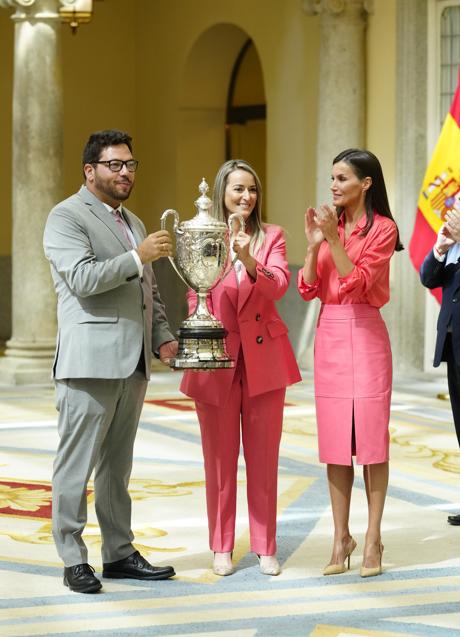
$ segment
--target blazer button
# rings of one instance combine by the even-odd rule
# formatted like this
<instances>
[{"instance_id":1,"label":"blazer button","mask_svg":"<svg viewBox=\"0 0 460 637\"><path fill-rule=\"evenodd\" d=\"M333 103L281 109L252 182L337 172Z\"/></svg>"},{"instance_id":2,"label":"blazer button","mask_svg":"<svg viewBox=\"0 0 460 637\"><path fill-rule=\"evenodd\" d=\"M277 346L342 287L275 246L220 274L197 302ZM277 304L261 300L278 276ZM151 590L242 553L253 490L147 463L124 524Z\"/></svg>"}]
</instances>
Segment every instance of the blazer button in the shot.
<instances>
[{"instance_id":1,"label":"blazer button","mask_svg":"<svg viewBox=\"0 0 460 637\"><path fill-rule=\"evenodd\" d=\"M140 281L142 284L144 280L143 277L140 277Z\"/></svg>"},{"instance_id":2,"label":"blazer button","mask_svg":"<svg viewBox=\"0 0 460 637\"><path fill-rule=\"evenodd\" d=\"M257 321L260 321L261 319L261 314L259 313L257 313L255 317L256 322Z\"/></svg>"},{"instance_id":3,"label":"blazer button","mask_svg":"<svg viewBox=\"0 0 460 637\"><path fill-rule=\"evenodd\" d=\"M454 303L456 303L458 299L457 298L453 298L452 301Z\"/></svg>"},{"instance_id":4,"label":"blazer button","mask_svg":"<svg viewBox=\"0 0 460 637\"><path fill-rule=\"evenodd\" d=\"M259 336L256 337L256 342L259 344L263 343L263 337L259 335Z\"/></svg>"},{"instance_id":5,"label":"blazer button","mask_svg":"<svg viewBox=\"0 0 460 637\"><path fill-rule=\"evenodd\" d=\"M143 304L143 308L145 311L146 307L146 304Z\"/></svg>"}]
</instances>

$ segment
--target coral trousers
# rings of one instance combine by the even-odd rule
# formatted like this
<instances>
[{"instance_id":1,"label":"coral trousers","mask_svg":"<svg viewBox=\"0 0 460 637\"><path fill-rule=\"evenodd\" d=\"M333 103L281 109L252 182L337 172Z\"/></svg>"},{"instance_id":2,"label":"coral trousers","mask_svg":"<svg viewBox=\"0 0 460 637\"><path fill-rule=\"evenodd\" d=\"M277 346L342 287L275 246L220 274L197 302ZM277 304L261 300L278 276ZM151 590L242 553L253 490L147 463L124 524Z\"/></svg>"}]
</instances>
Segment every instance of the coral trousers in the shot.
<instances>
[{"instance_id":1,"label":"coral trousers","mask_svg":"<svg viewBox=\"0 0 460 637\"><path fill-rule=\"evenodd\" d=\"M253 397L249 396L244 364L240 356L227 403L219 408L196 400L196 409L200 424L204 459L210 549L215 552L231 552L234 547L236 510L237 476L241 432L246 468L248 508L251 550L261 555L272 555L276 553L276 519L278 460L282 426L285 388L264 393Z\"/></svg>"}]
</instances>

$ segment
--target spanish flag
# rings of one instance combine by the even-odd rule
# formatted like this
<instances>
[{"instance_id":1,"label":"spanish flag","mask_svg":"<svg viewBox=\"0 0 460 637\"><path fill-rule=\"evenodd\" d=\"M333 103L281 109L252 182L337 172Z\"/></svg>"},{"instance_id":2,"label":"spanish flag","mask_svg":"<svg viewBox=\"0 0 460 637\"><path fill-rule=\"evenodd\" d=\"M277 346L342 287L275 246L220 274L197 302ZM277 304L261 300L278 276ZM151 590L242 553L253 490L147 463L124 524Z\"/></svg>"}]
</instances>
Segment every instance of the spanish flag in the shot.
<instances>
[{"instance_id":1,"label":"spanish flag","mask_svg":"<svg viewBox=\"0 0 460 637\"><path fill-rule=\"evenodd\" d=\"M442 224L447 211L454 209L460 211L460 70L459 81L450 110L443 125L437 144L426 172L419 197L414 229L409 246L409 255L414 266L418 272L425 257L436 241L437 234ZM441 290L438 288L430 291L441 303Z\"/></svg>"}]
</instances>

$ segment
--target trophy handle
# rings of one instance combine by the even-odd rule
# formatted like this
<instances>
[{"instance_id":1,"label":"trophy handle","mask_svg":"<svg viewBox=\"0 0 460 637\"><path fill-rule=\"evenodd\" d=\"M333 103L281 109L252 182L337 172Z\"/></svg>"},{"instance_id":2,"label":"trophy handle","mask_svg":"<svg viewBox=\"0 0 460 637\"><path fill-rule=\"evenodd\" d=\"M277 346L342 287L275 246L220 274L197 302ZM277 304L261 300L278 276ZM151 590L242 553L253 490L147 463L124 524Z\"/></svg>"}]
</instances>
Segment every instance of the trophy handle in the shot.
<instances>
[{"instance_id":1,"label":"trophy handle","mask_svg":"<svg viewBox=\"0 0 460 637\"><path fill-rule=\"evenodd\" d=\"M163 212L161 217L160 224L161 229L164 230L166 229L166 221L169 215L174 215L174 223L173 228L175 234L183 234L183 231L179 227L179 214L176 210L172 209L168 209ZM185 285L189 288L189 283L185 280L175 263L174 258L168 255L168 259L176 272Z\"/></svg>"},{"instance_id":2,"label":"trophy handle","mask_svg":"<svg viewBox=\"0 0 460 637\"><path fill-rule=\"evenodd\" d=\"M164 230L166 229L166 220L169 215L173 215L174 217L174 232L182 232L179 228L179 214L176 210L172 209L168 209L163 212L163 213L161 217L161 229Z\"/></svg>"}]
</instances>

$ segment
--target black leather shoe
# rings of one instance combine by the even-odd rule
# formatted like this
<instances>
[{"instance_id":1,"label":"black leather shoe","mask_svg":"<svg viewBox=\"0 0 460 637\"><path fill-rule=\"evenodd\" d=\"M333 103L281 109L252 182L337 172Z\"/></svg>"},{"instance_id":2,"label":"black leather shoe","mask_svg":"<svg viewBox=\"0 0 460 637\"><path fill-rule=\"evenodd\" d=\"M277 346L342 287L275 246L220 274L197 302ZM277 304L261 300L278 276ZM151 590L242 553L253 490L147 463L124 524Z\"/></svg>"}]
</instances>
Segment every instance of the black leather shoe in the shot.
<instances>
[{"instance_id":1,"label":"black leather shoe","mask_svg":"<svg viewBox=\"0 0 460 637\"><path fill-rule=\"evenodd\" d=\"M447 519L448 523L452 525L456 525L460 526L460 514L455 514L457 515L449 515Z\"/></svg>"},{"instance_id":2,"label":"black leather shoe","mask_svg":"<svg viewBox=\"0 0 460 637\"><path fill-rule=\"evenodd\" d=\"M176 574L172 566L154 567L137 551L126 558L115 562L103 564L103 578L123 578L147 580L161 580L168 579Z\"/></svg>"},{"instance_id":3,"label":"black leather shoe","mask_svg":"<svg viewBox=\"0 0 460 637\"><path fill-rule=\"evenodd\" d=\"M69 587L70 590L81 593L94 593L100 590L103 584L94 576L94 569L89 564L85 563L64 568L64 577L63 581L64 585Z\"/></svg>"}]
</instances>

